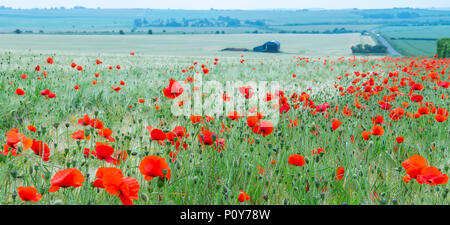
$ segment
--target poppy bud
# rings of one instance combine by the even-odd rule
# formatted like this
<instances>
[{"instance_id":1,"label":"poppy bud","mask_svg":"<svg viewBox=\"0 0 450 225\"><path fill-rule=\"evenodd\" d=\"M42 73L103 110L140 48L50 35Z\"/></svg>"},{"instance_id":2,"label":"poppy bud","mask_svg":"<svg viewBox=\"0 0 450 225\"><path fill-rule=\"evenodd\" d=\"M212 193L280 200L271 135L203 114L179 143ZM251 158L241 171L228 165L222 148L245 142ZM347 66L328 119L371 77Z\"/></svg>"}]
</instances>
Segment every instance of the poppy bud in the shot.
<instances>
[{"instance_id":1,"label":"poppy bud","mask_svg":"<svg viewBox=\"0 0 450 225\"><path fill-rule=\"evenodd\" d=\"M198 177L196 175L193 179L194 184L197 184L198 180Z\"/></svg>"},{"instance_id":2,"label":"poppy bud","mask_svg":"<svg viewBox=\"0 0 450 225\"><path fill-rule=\"evenodd\" d=\"M142 201L147 202L149 201L147 200L149 200L147 195L145 193L141 193L140 199L142 199Z\"/></svg>"},{"instance_id":3,"label":"poppy bud","mask_svg":"<svg viewBox=\"0 0 450 225\"><path fill-rule=\"evenodd\" d=\"M12 194L13 201L14 200L15 200L17 196L17 192L15 190Z\"/></svg>"},{"instance_id":4,"label":"poppy bud","mask_svg":"<svg viewBox=\"0 0 450 225\"><path fill-rule=\"evenodd\" d=\"M10 172L10 174L13 178L17 178L17 171L14 171Z\"/></svg>"},{"instance_id":5,"label":"poppy bud","mask_svg":"<svg viewBox=\"0 0 450 225\"><path fill-rule=\"evenodd\" d=\"M70 125L70 123L65 123L65 126L67 129Z\"/></svg>"},{"instance_id":6,"label":"poppy bud","mask_svg":"<svg viewBox=\"0 0 450 225\"><path fill-rule=\"evenodd\" d=\"M284 199L283 204L286 205L290 202L286 199Z\"/></svg>"}]
</instances>

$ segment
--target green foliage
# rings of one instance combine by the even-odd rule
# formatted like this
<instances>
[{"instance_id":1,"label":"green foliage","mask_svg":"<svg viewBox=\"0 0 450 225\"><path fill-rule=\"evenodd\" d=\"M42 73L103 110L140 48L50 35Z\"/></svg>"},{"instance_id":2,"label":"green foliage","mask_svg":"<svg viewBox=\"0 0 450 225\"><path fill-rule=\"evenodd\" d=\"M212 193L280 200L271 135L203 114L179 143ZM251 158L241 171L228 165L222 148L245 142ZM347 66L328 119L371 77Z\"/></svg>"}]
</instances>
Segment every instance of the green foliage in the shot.
<instances>
[{"instance_id":1,"label":"green foliage","mask_svg":"<svg viewBox=\"0 0 450 225\"><path fill-rule=\"evenodd\" d=\"M450 38L442 38L437 41L437 50L436 54L441 58L449 58L450 56Z\"/></svg>"},{"instance_id":2,"label":"green foliage","mask_svg":"<svg viewBox=\"0 0 450 225\"><path fill-rule=\"evenodd\" d=\"M387 48L383 45L378 44L376 45L371 45L367 44L361 45L363 44L359 44L355 46L353 46L351 47L352 53L361 54L380 53L387 53Z\"/></svg>"}]
</instances>

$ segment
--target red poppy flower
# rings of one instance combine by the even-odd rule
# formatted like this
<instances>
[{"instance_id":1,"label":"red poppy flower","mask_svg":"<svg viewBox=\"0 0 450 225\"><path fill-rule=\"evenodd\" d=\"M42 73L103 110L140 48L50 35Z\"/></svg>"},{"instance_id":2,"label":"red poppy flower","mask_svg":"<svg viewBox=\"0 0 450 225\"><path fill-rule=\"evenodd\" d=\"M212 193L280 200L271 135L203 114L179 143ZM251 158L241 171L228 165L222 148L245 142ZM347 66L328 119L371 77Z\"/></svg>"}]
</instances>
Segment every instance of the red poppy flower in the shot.
<instances>
[{"instance_id":1,"label":"red poppy flower","mask_svg":"<svg viewBox=\"0 0 450 225\"><path fill-rule=\"evenodd\" d=\"M74 132L72 136L72 139L78 140L82 140L86 139L84 130L79 130L75 132Z\"/></svg>"},{"instance_id":2,"label":"red poppy flower","mask_svg":"<svg viewBox=\"0 0 450 225\"><path fill-rule=\"evenodd\" d=\"M140 163L139 168L141 174L145 176L145 180L147 181L151 180L155 177L160 177L160 179L165 179L163 178L170 180L171 176L171 171L165 159L157 156L151 155L150 156L146 156Z\"/></svg>"},{"instance_id":3,"label":"red poppy flower","mask_svg":"<svg viewBox=\"0 0 450 225\"><path fill-rule=\"evenodd\" d=\"M14 156L18 156L22 153L17 152L18 148L18 144L21 143L24 151L28 149L32 146L33 142L32 139L26 137L24 134L20 133L18 129L13 129L9 131L8 131L6 135L7 137L7 142L4 146L4 149L2 153L4 155L8 155L9 153L10 148L12 148L11 154Z\"/></svg>"},{"instance_id":4,"label":"red poppy flower","mask_svg":"<svg viewBox=\"0 0 450 225\"><path fill-rule=\"evenodd\" d=\"M256 116L248 116L247 119L247 125L252 128L253 127L259 122L259 118Z\"/></svg>"},{"instance_id":5,"label":"red poppy flower","mask_svg":"<svg viewBox=\"0 0 450 225\"><path fill-rule=\"evenodd\" d=\"M365 131L363 131L362 134L363 139L365 140L369 140L370 138L371 132Z\"/></svg>"},{"instance_id":6,"label":"red poppy flower","mask_svg":"<svg viewBox=\"0 0 450 225\"><path fill-rule=\"evenodd\" d=\"M426 107L421 107L418 109L418 113L421 115L429 115L430 113L429 114L429 109Z\"/></svg>"},{"instance_id":7,"label":"red poppy flower","mask_svg":"<svg viewBox=\"0 0 450 225\"><path fill-rule=\"evenodd\" d=\"M264 120L260 120L259 122L255 124L252 128L252 131L257 134L261 134L264 136L266 136L272 133L274 129L272 122Z\"/></svg>"},{"instance_id":8,"label":"red poppy flower","mask_svg":"<svg viewBox=\"0 0 450 225\"><path fill-rule=\"evenodd\" d=\"M312 155L315 155L327 153L326 152L323 148L319 148L317 149L312 150Z\"/></svg>"},{"instance_id":9,"label":"red poppy flower","mask_svg":"<svg viewBox=\"0 0 450 225\"><path fill-rule=\"evenodd\" d=\"M49 89L46 89L40 92L41 97L42 96L47 96L51 93Z\"/></svg>"},{"instance_id":10,"label":"red poppy flower","mask_svg":"<svg viewBox=\"0 0 450 225\"><path fill-rule=\"evenodd\" d=\"M403 108L399 107L399 108L394 109L390 111L389 116L392 120L400 120L405 113L405 110Z\"/></svg>"},{"instance_id":11,"label":"red poppy flower","mask_svg":"<svg viewBox=\"0 0 450 225\"><path fill-rule=\"evenodd\" d=\"M333 118L332 123L332 130L334 131L343 123L336 118Z\"/></svg>"},{"instance_id":12,"label":"red poppy flower","mask_svg":"<svg viewBox=\"0 0 450 225\"><path fill-rule=\"evenodd\" d=\"M50 57L47 58L47 63L52 64L54 63L54 60Z\"/></svg>"},{"instance_id":13,"label":"red poppy flower","mask_svg":"<svg viewBox=\"0 0 450 225\"><path fill-rule=\"evenodd\" d=\"M240 193L238 197L238 201L243 202L250 200L250 196L242 190L240 190Z\"/></svg>"},{"instance_id":14,"label":"red poppy flower","mask_svg":"<svg viewBox=\"0 0 450 225\"><path fill-rule=\"evenodd\" d=\"M248 99L252 97L254 93L250 90L252 90L252 88L250 85L246 87L245 86L243 87L239 87L239 89L238 89L241 94L244 95L245 98Z\"/></svg>"},{"instance_id":15,"label":"red poppy flower","mask_svg":"<svg viewBox=\"0 0 450 225\"><path fill-rule=\"evenodd\" d=\"M423 157L418 155L414 155L412 156L403 162L401 164L404 169L405 169L407 174L412 178L417 178L417 177L421 172L424 168L428 167L428 163L426 159Z\"/></svg>"},{"instance_id":16,"label":"red poppy flower","mask_svg":"<svg viewBox=\"0 0 450 225\"><path fill-rule=\"evenodd\" d=\"M91 125L90 124L90 122L91 120L87 114L82 117L84 118L78 120L78 124L82 125L83 126Z\"/></svg>"},{"instance_id":17,"label":"red poppy flower","mask_svg":"<svg viewBox=\"0 0 450 225\"><path fill-rule=\"evenodd\" d=\"M187 132L185 127L181 126L178 126L174 128L173 132L179 137L189 137L189 134Z\"/></svg>"},{"instance_id":18,"label":"red poppy flower","mask_svg":"<svg viewBox=\"0 0 450 225\"><path fill-rule=\"evenodd\" d=\"M172 79L170 79L170 82L168 86L163 89L163 93L167 98L172 99L176 98L182 94L183 92L183 88L176 80Z\"/></svg>"},{"instance_id":19,"label":"red poppy flower","mask_svg":"<svg viewBox=\"0 0 450 225\"><path fill-rule=\"evenodd\" d=\"M404 137L397 137L396 139L397 143L400 143L398 144L403 143L404 139Z\"/></svg>"},{"instance_id":20,"label":"red poppy flower","mask_svg":"<svg viewBox=\"0 0 450 225\"><path fill-rule=\"evenodd\" d=\"M345 171L344 167L342 166L340 166L336 172L336 175L335 180L341 180L343 178Z\"/></svg>"},{"instance_id":21,"label":"red poppy flower","mask_svg":"<svg viewBox=\"0 0 450 225\"><path fill-rule=\"evenodd\" d=\"M229 112L227 115L228 118L232 120L238 121L241 117L237 111L231 111L233 112Z\"/></svg>"},{"instance_id":22,"label":"red poppy flower","mask_svg":"<svg viewBox=\"0 0 450 225\"><path fill-rule=\"evenodd\" d=\"M15 92L16 94L20 96L25 95L25 91L23 89L19 88L17 88Z\"/></svg>"},{"instance_id":23,"label":"red poppy flower","mask_svg":"<svg viewBox=\"0 0 450 225\"><path fill-rule=\"evenodd\" d=\"M150 134L151 134L151 139L155 141L163 141L167 138L165 133L162 130L158 129L153 129Z\"/></svg>"},{"instance_id":24,"label":"red poppy flower","mask_svg":"<svg viewBox=\"0 0 450 225\"><path fill-rule=\"evenodd\" d=\"M438 122L443 122L447 120L447 116L442 115L438 114L435 115L435 120Z\"/></svg>"},{"instance_id":25,"label":"red poppy flower","mask_svg":"<svg viewBox=\"0 0 450 225\"><path fill-rule=\"evenodd\" d=\"M22 200L23 201L29 201L36 202L40 201L42 197L40 193L37 193L37 189L33 187L25 187L21 186L17 188L17 191L19 196Z\"/></svg>"},{"instance_id":26,"label":"red poppy flower","mask_svg":"<svg viewBox=\"0 0 450 225\"><path fill-rule=\"evenodd\" d=\"M28 125L27 128L28 130L35 133L37 130L37 128L32 125Z\"/></svg>"},{"instance_id":27,"label":"red poppy flower","mask_svg":"<svg viewBox=\"0 0 450 225\"><path fill-rule=\"evenodd\" d=\"M423 100L423 96L419 95L413 95L411 98L412 101L417 102L421 102Z\"/></svg>"},{"instance_id":28,"label":"red poppy flower","mask_svg":"<svg viewBox=\"0 0 450 225\"><path fill-rule=\"evenodd\" d=\"M191 114L190 119L193 125L194 124L199 123L199 124L202 123L201 118L202 120L202 116L198 115L192 115Z\"/></svg>"},{"instance_id":29,"label":"red poppy flower","mask_svg":"<svg viewBox=\"0 0 450 225\"><path fill-rule=\"evenodd\" d=\"M120 86L116 87L112 87L113 90L117 92L118 92L122 89L121 88Z\"/></svg>"},{"instance_id":30,"label":"red poppy flower","mask_svg":"<svg viewBox=\"0 0 450 225\"><path fill-rule=\"evenodd\" d=\"M41 141L37 141L34 139L33 138L33 143L31 147L31 148L36 155L40 156L43 161L48 161L50 156L50 150L47 144L46 144Z\"/></svg>"},{"instance_id":31,"label":"red poppy flower","mask_svg":"<svg viewBox=\"0 0 450 225\"><path fill-rule=\"evenodd\" d=\"M140 187L138 181L134 178L128 177L124 177L122 172L120 169L112 167L99 167L96 174L97 178L94 182L94 186L100 188L104 188L108 194L113 195L119 196L119 197L124 205L133 205L133 200L137 200L139 196L138 195Z\"/></svg>"},{"instance_id":32,"label":"red poppy flower","mask_svg":"<svg viewBox=\"0 0 450 225\"><path fill-rule=\"evenodd\" d=\"M290 155L288 159L289 165L300 166L302 166L306 164L305 158L302 156L297 154L294 154Z\"/></svg>"},{"instance_id":33,"label":"red poppy flower","mask_svg":"<svg viewBox=\"0 0 450 225\"><path fill-rule=\"evenodd\" d=\"M435 167L428 167L422 169L420 174L417 177L417 182L420 184L425 183L431 186L438 185L444 185L448 182L448 178L447 174L444 174Z\"/></svg>"},{"instance_id":34,"label":"red poppy flower","mask_svg":"<svg viewBox=\"0 0 450 225\"><path fill-rule=\"evenodd\" d=\"M64 188L69 187L80 187L84 181L85 179L84 175L76 168L71 168L67 169L64 169L57 171L51 180L51 186L49 190L49 192L54 192L58 191L62 186Z\"/></svg>"},{"instance_id":35,"label":"red poppy flower","mask_svg":"<svg viewBox=\"0 0 450 225\"><path fill-rule=\"evenodd\" d=\"M376 125L372 128L372 130L371 134L377 136L382 136L384 134L384 130L383 127Z\"/></svg>"},{"instance_id":36,"label":"red poppy flower","mask_svg":"<svg viewBox=\"0 0 450 225\"><path fill-rule=\"evenodd\" d=\"M372 122L373 120L372 124L380 124L384 123L384 117L380 115L376 115L376 116L372 118Z\"/></svg>"},{"instance_id":37,"label":"red poppy flower","mask_svg":"<svg viewBox=\"0 0 450 225\"><path fill-rule=\"evenodd\" d=\"M214 142L214 138L217 138L216 134L213 132L209 131L209 129L207 128L202 127L201 132L198 136L200 144L205 145L209 145L209 146L213 144Z\"/></svg>"},{"instance_id":38,"label":"red poppy flower","mask_svg":"<svg viewBox=\"0 0 450 225\"><path fill-rule=\"evenodd\" d=\"M108 143L96 142L95 149L96 153L96 157L101 160L103 160L109 163L113 163L117 160L111 157L111 156L114 152L114 148L110 146L109 145Z\"/></svg>"},{"instance_id":39,"label":"red poppy flower","mask_svg":"<svg viewBox=\"0 0 450 225\"><path fill-rule=\"evenodd\" d=\"M90 122L90 126L96 129L100 129L104 128L103 122L97 119L91 119Z\"/></svg>"}]
</instances>

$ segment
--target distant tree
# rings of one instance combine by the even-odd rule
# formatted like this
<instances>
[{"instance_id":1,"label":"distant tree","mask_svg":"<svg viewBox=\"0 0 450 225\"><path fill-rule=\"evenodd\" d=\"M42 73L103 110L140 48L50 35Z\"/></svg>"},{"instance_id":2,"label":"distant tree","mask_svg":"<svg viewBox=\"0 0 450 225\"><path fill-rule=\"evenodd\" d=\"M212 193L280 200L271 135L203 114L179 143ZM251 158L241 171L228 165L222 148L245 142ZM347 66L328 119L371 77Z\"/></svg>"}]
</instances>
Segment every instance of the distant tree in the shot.
<instances>
[{"instance_id":1,"label":"distant tree","mask_svg":"<svg viewBox=\"0 0 450 225\"><path fill-rule=\"evenodd\" d=\"M136 18L135 20L134 18L134 27L142 27L142 20L140 18Z\"/></svg>"},{"instance_id":2,"label":"distant tree","mask_svg":"<svg viewBox=\"0 0 450 225\"><path fill-rule=\"evenodd\" d=\"M125 33L122 29L121 31L120 29L119 34L124 35Z\"/></svg>"},{"instance_id":3,"label":"distant tree","mask_svg":"<svg viewBox=\"0 0 450 225\"><path fill-rule=\"evenodd\" d=\"M397 14L397 17L400 18L404 19L407 18L416 18L421 16L417 13L403 12L401 12Z\"/></svg>"},{"instance_id":4,"label":"distant tree","mask_svg":"<svg viewBox=\"0 0 450 225\"><path fill-rule=\"evenodd\" d=\"M40 30L39 33L43 34L45 32L42 30Z\"/></svg>"},{"instance_id":5,"label":"distant tree","mask_svg":"<svg viewBox=\"0 0 450 225\"><path fill-rule=\"evenodd\" d=\"M220 34L220 31L218 30L217 29L216 34Z\"/></svg>"},{"instance_id":6,"label":"distant tree","mask_svg":"<svg viewBox=\"0 0 450 225\"><path fill-rule=\"evenodd\" d=\"M362 45L363 44L359 44L355 46L353 46L351 47L352 53L364 54L377 53L386 53L387 51L387 50L386 46L377 44L378 45L373 45L373 46L368 44Z\"/></svg>"},{"instance_id":7,"label":"distant tree","mask_svg":"<svg viewBox=\"0 0 450 225\"><path fill-rule=\"evenodd\" d=\"M150 35L152 35L152 30L150 28L147 33Z\"/></svg>"},{"instance_id":8,"label":"distant tree","mask_svg":"<svg viewBox=\"0 0 450 225\"><path fill-rule=\"evenodd\" d=\"M14 32L14 33L19 34L23 33L22 32L20 29L16 29Z\"/></svg>"},{"instance_id":9,"label":"distant tree","mask_svg":"<svg viewBox=\"0 0 450 225\"><path fill-rule=\"evenodd\" d=\"M165 33L166 31L164 28L162 32Z\"/></svg>"},{"instance_id":10,"label":"distant tree","mask_svg":"<svg viewBox=\"0 0 450 225\"><path fill-rule=\"evenodd\" d=\"M437 41L437 50L436 54L441 58L449 58L450 56L450 38L442 38Z\"/></svg>"},{"instance_id":11,"label":"distant tree","mask_svg":"<svg viewBox=\"0 0 450 225\"><path fill-rule=\"evenodd\" d=\"M221 33L224 34L225 34L225 31L223 29Z\"/></svg>"}]
</instances>

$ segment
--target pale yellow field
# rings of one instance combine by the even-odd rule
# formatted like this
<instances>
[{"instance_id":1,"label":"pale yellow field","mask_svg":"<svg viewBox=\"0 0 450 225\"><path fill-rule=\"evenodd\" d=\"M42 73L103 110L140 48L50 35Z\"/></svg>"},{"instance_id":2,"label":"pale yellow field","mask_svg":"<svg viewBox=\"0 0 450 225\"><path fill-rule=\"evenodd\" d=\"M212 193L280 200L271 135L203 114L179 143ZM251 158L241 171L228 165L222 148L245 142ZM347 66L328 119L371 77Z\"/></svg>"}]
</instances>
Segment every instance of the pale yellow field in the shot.
<instances>
[{"instance_id":1,"label":"pale yellow field","mask_svg":"<svg viewBox=\"0 0 450 225\"><path fill-rule=\"evenodd\" d=\"M348 34L250 34L200 35L52 35L4 34L0 35L0 51L26 52L29 51L37 53L66 52L66 53L109 54L121 54L133 51L142 55L162 55L185 56L234 56L242 54L241 52L221 52L220 50L224 48L246 48L250 49L271 40L278 40L281 44L281 50L283 54L307 56L347 56L351 55L350 47L359 43L366 44L374 44L374 41L368 36L362 36L356 33ZM251 53L249 52L245 55L251 55L256 54L260 56L267 53Z\"/></svg>"}]
</instances>

